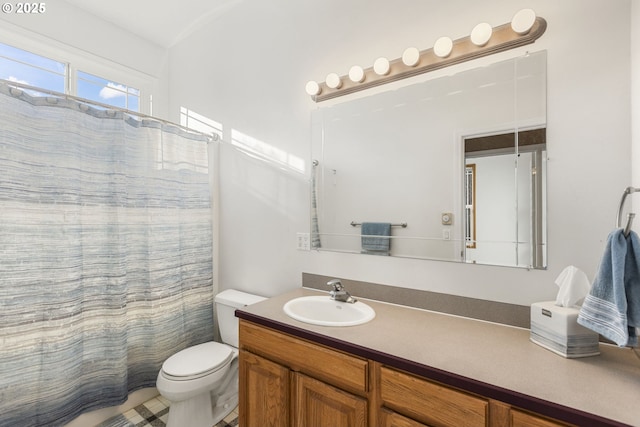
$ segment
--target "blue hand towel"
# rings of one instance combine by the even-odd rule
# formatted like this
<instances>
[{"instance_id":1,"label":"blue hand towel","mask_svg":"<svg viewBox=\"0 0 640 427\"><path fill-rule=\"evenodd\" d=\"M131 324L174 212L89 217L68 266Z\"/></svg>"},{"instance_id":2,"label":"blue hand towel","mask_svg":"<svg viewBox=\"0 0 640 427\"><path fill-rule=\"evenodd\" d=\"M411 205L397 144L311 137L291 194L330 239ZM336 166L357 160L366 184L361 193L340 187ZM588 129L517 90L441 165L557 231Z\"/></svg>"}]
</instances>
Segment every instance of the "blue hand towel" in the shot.
<instances>
[{"instance_id":1,"label":"blue hand towel","mask_svg":"<svg viewBox=\"0 0 640 427\"><path fill-rule=\"evenodd\" d=\"M602 260L596 277L579 313L578 323L600 334L614 342L619 346L637 346L638 342L636 327L640 327L640 240L637 234L632 231L626 238L621 228L610 233Z\"/></svg>"},{"instance_id":2,"label":"blue hand towel","mask_svg":"<svg viewBox=\"0 0 640 427\"><path fill-rule=\"evenodd\" d=\"M363 222L361 228L361 236L362 253L381 255L389 255L390 251L390 247L391 223L385 223Z\"/></svg>"}]
</instances>

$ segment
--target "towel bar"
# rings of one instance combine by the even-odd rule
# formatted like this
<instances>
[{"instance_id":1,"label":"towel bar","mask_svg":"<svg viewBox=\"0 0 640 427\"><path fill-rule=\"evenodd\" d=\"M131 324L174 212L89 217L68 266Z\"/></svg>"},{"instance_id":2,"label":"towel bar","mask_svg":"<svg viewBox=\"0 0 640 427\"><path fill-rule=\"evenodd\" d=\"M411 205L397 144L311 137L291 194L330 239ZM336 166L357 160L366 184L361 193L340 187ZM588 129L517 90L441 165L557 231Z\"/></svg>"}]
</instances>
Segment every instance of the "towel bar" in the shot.
<instances>
[{"instance_id":1,"label":"towel bar","mask_svg":"<svg viewBox=\"0 0 640 427\"><path fill-rule=\"evenodd\" d=\"M624 205L627 195L636 192L640 191L640 188L636 188L632 186L625 188L620 203L616 219L616 228L622 228L621 219L622 213ZM629 235L631 228L632 223L636 213L629 213L627 216L627 223L623 230L625 237Z\"/></svg>"},{"instance_id":2,"label":"towel bar","mask_svg":"<svg viewBox=\"0 0 640 427\"><path fill-rule=\"evenodd\" d=\"M407 223L405 221L404 223L392 224L391 225L391 226L398 227L406 228L407 227ZM350 225L354 227L363 225L362 224L362 223L351 221Z\"/></svg>"}]
</instances>

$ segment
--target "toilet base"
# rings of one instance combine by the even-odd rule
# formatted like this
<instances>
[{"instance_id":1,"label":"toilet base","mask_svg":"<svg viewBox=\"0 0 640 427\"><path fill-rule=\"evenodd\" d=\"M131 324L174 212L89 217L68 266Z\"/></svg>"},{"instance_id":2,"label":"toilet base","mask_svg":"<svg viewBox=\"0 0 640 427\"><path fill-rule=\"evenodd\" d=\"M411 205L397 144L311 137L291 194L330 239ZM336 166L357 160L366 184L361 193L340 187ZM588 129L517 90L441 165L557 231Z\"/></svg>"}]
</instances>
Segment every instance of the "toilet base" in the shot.
<instances>
[{"instance_id":1,"label":"toilet base","mask_svg":"<svg viewBox=\"0 0 640 427\"><path fill-rule=\"evenodd\" d=\"M170 403L167 427L182 427L186 426L195 427L212 427L217 421L214 420L210 393L203 393L190 399L182 401Z\"/></svg>"},{"instance_id":2,"label":"toilet base","mask_svg":"<svg viewBox=\"0 0 640 427\"><path fill-rule=\"evenodd\" d=\"M221 399L217 402L217 406L213 407L213 415L214 423L211 425L214 425L218 423L222 420L235 409L238 405L238 395L236 394L231 396L225 401Z\"/></svg>"},{"instance_id":3,"label":"toilet base","mask_svg":"<svg viewBox=\"0 0 640 427\"><path fill-rule=\"evenodd\" d=\"M211 393L204 393L184 401L170 403L168 420L166 426L169 427L212 427L223 419L237 407L238 403L238 394L231 392L218 397L214 402Z\"/></svg>"}]
</instances>

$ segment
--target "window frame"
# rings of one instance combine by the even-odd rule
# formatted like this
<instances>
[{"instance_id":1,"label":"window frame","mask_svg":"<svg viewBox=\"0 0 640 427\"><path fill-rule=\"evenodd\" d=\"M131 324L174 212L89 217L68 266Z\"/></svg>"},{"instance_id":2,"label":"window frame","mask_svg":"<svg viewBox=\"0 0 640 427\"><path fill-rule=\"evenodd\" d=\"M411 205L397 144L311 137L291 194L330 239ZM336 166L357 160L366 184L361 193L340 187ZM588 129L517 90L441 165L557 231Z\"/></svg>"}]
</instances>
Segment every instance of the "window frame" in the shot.
<instances>
[{"instance_id":1,"label":"window frame","mask_svg":"<svg viewBox=\"0 0 640 427\"><path fill-rule=\"evenodd\" d=\"M154 89L157 85L158 79L150 75L98 56L26 30L17 27L13 28L0 28L0 43L8 45L52 60L66 64L67 72L65 79L65 95L78 96L78 71L85 72L116 83L120 83L139 90L139 113L146 115L152 115L152 107L151 102Z\"/></svg>"}]
</instances>

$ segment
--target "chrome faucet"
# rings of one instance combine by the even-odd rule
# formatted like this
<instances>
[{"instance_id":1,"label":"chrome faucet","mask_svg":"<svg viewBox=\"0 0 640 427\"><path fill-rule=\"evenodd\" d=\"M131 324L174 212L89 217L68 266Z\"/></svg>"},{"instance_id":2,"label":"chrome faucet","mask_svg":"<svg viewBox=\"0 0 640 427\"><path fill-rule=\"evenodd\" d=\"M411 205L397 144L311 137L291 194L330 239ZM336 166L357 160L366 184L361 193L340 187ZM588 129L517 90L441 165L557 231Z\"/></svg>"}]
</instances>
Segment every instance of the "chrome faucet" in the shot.
<instances>
[{"instance_id":1,"label":"chrome faucet","mask_svg":"<svg viewBox=\"0 0 640 427\"><path fill-rule=\"evenodd\" d=\"M344 289L344 287L339 279L333 279L326 283L333 288L330 292L330 298L336 301L350 303L354 304L358 300L354 298Z\"/></svg>"}]
</instances>

